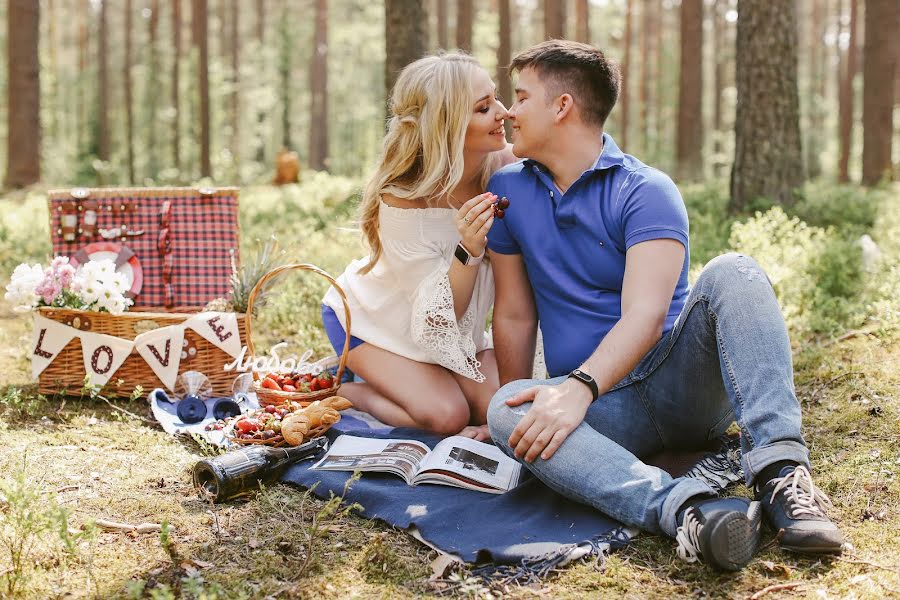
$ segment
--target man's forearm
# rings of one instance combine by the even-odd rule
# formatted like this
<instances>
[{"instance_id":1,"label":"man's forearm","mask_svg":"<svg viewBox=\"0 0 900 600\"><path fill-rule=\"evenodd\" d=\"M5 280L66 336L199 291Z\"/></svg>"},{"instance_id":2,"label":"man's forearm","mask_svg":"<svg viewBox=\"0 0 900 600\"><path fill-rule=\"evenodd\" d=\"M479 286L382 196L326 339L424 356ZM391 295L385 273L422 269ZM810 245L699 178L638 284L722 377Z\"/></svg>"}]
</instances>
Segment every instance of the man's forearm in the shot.
<instances>
[{"instance_id":1,"label":"man's forearm","mask_svg":"<svg viewBox=\"0 0 900 600\"><path fill-rule=\"evenodd\" d=\"M581 367L595 379L601 394L605 393L627 375L659 340L662 332L662 323L656 318L637 312L630 315L624 315L605 337L599 346Z\"/></svg>"},{"instance_id":2,"label":"man's forearm","mask_svg":"<svg viewBox=\"0 0 900 600\"><path fill-rule=\"evenodd\" d=\"M498 368L500 385L519 379L528 379L532 376L536 337L536 322L523 320L504 319L495 315L493 322L493 337Z\"/></svg>"}]
</instances>

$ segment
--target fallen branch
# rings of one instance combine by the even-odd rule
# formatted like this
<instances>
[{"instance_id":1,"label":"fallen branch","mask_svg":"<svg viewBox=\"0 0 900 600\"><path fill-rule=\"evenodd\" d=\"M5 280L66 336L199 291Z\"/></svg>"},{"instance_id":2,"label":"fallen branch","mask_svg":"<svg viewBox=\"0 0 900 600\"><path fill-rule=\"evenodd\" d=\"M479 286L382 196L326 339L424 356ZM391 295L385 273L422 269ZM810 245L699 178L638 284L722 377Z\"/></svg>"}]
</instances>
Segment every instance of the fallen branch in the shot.
<instances>
[{"instance_id":1,"label":"fallen branch","mask_svg":"<svg viewBox=\"0 0 900 600\"><path fill-rule=\"evenodd\" d=\"M858 564L865 565L884 570L900 574L900 568L891 566L886 566L875 563L869 561L858 559L850 559L841 557L837 557L837 561L844 562L854 564Z\"/></svg>"},{"instance_id":2,"label":"fallen branch","mask_svg":"<svg viewBox=\"0 0 900 600\"><path fill-rule=\"evenodd\" d=\"M852 372L846 372L839 375L820 385L813 393L810 397L810 402L816 402L816 398L821 391L832 384L841 379L854 375L861 375L865 376L865 372L850 371Z\"/></svg>"},{"instance_id":3,"label":"fallen branch","mask_svg":"<svg viewBox=\"0 0 900 600\"><path fill-rule=\"evenodd\" d=\"M138 525L134 525L99 519L94 523L103 530L111 531L145 533L157 532L161 531L161 525L152 523L143 523Z\"/></svg>"},{"instance_id":4,"label":"fallen branch","mask_svg":"<svg viewBox=\"0 0 900 600\"><path fill-rule=\"evenodd\" d=\"M799 587L805 584L805 582L792 582L788 583L784 583L771 585L760 590L751 596L751 600L757 600L770 592L787 590Z\"/></svg>"}]
</instances>

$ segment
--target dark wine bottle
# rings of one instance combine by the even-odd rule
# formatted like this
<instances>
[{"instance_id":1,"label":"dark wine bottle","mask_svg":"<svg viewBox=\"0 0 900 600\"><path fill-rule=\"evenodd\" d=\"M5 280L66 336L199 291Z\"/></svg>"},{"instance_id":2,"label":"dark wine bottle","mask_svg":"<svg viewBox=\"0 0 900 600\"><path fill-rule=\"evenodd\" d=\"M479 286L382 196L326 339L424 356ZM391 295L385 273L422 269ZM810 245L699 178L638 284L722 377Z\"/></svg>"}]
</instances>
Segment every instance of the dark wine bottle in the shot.
<instances>
[{"instance_id":1,"label":"dark wine bottle","mask_svg":"<svg viewBox=\"0 0 900 600\"><path fill-rule=\"evenodd\" d=\"M212 458L199 461L193 468L193 483L201 496L217 503L248 492L262 484L276 480L290 463L312 457L328 447L328 438L320 437L295 447L277 448L259 445L247 447Z\"/></svg>"}]
</instances>

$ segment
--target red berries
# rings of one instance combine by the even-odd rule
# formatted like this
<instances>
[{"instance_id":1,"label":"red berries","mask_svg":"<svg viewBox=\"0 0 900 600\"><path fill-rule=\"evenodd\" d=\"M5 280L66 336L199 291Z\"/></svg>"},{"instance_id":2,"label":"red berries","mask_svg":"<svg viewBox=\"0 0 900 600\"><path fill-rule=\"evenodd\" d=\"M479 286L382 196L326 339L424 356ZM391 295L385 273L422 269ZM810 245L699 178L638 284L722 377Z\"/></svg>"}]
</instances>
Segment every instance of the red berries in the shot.
<instances>
[{"instance_id":1,"label":"red berries","mask_svg":"<svg viewBox=\"0 0 900 600\"><path fill-rule=\"evenodd\" d=\"M504 219L506 208L507 210L511 202L505 197L502 197L493 204L494 217L501 219Z\"/></svg>"}]
</instances>

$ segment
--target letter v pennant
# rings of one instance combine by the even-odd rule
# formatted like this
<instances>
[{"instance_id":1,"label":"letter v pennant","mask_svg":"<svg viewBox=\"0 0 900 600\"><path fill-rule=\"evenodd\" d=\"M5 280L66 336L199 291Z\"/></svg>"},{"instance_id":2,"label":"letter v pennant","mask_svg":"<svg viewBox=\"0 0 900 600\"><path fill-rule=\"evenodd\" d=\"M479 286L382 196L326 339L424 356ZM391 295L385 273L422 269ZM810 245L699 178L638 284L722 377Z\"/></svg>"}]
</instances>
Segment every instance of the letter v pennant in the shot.
<instances>
[{"instance_id":1,"label":"letter v pennant","mask_svg":"<svg viewBox=\"0 0 900 600\"><path fill-rule=\"evenodd\" d=\"M174 391L174 387L179 370L184 336L184 327L179 325L155 329L138 335L134 340L136 349L160 380L170 391Z\"/></svg>"}]
</instances>

